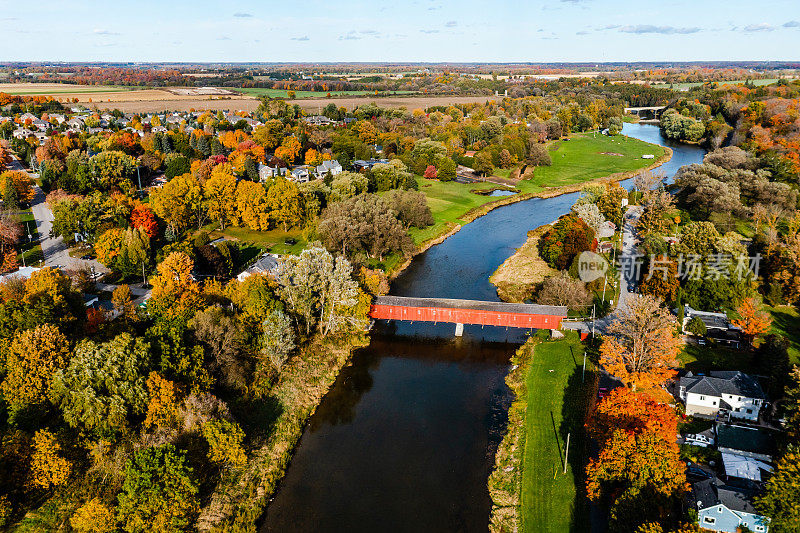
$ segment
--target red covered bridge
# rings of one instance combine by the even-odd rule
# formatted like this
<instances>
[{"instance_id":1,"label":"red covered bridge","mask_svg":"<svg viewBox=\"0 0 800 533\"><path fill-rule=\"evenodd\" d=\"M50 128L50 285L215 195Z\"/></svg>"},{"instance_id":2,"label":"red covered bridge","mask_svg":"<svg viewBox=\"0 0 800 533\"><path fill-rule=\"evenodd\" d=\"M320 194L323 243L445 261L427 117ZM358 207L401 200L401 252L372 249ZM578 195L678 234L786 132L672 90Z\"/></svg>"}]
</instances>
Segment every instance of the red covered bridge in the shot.
<instances>
[{"instance_id":1,"label":"red covered bridge","mask_svg":"<svg viewBox=\"0 0 800 533\"><path fill-rule=\"evenodd\" d=\"M398 296L382 296L376 298L371 308L370 315L374 319L456 323L456 335L460 335L463 330L463 324L473 324L533 329L560 329L562 320L567 316L567 306L547 306L541 305L454 299L402 297Z\"/></svg>"}]
</instances>

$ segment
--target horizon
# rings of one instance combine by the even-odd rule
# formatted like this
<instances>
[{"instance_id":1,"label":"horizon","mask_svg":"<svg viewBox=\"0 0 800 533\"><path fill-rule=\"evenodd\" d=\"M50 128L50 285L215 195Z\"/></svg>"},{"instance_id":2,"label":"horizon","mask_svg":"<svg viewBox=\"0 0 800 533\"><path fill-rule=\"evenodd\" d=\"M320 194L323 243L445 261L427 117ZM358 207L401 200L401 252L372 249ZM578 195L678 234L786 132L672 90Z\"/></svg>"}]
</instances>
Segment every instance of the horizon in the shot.
<instances>
[{"instance_id":1,"label":"horizon","mask_svg":"<svg viewBox=\"0 0 800 533\"><path fill-rule=\"evenodd\" d=\"M564 0L554 3L485 5L475 0L459 3L448 0L418 0L408 5L372 5L355 0L347 1L333 7L314 0L303 7L261 4L251 0L230 5L213 0L193 5L181 0L167 5L148 0L132 5L102 5L92 0L77 6L46 0L33 16L25 6L9 5L0 20L12 26L0 38L8 57L0 57L1 62L179 63L419 63L409 58L424 57L432 64L584 63L693 62L791 62L790 51L800 47L800 15L793 16L791 0L769 0L761 4L760 18L754 19L750 2L713 0L701 4L680 0L665 4L653 2L636 4L632 15L630 3L622 0ZM718 58L705 60L698 50ZM723 44L725 51L711 52Z\"/></svg>"}]
</instances>

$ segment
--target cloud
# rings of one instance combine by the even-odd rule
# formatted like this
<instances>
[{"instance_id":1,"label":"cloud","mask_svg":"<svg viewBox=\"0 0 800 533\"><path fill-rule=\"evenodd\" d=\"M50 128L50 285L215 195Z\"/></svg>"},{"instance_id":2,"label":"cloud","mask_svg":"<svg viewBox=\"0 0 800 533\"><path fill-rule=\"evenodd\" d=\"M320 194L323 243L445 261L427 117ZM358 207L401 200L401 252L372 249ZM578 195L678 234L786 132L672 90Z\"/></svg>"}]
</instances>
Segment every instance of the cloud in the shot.
<instances>
[{"instance_id":1,"label":"cloud","mask_svg":"<svg viewBox=\"0 0 800 533\"><path fill-rule=\"evenodd\" d=\"M597 31L602 31L616 29L620 28L621 26L617 24L610 24L597 28Z\"/></svg>"},{"instance_id":2,"label":"cloud","mask_svg":"<svg viewBox=\"0 0 800 533\"><path fill-rule=\"evenodd\" d=\"M775 28L771 25L765 22L760 23L751 24L744 27L743 30L747 32L773 31Z\"/></svg>"},{"instance_id":3,"label":"cloud","mask_svg":"<svg viewBox=\"0 0 800 533\"><path fill-rule=\"evenodd\" d=\"M353 30L344 35L339 36L337 40L359 40L364 38L358 35L357 35L356 31Z\"/></svg>"},{"instance_id":4,"label":"cloud","mask_svg":"<svg viewBox=\"0 0 800 533\"><path fill-rule=\"evenodd\" d=\"M229 41L231 40L230 37L226 36L223 36L216 38L216 40L221 41Z\"/></svg>"},{"instance_id":5,"label":"cloud","mask_svg":"<svg viewBox=\"0 0 800 533\"><path fill-rule=\"evenodd\" d=\"M793 20L785 23L782 26L786 28L795 28L800 27L800 21Z\"/></svg>"},{"instance_id":6,"label":"cloud","mask_svg":"<svg viewBox=\"0 0 800 533\"><path fill-rule=\"evenodd\" d=\"M568 3L577 4L584 3L589 1L591 0L559 0L563 3Z\"/></svg>"},{"instance_id":7,"label":"cloud","mask_svg":"<svg viewBox=\"0 0 800 533\"><path fill-rule=\"evenodd\" d=\"M97 35L120 35L120 33L111 31L106 29L95 29L94 28L93 33Z\"/></svg>"},{"instance_id":8,"label":"cloud","mask_svg":"<svg viewBox=\"0 0 800 533\"><path fill-rule=\"evenodd\" d=\"M308 41L310 40L308 36L299 36L301 37L296 37L290 38L290 40L297 41Z\"/></svg>"},{"instance_id":9,"label":"cloud","mask_svg":"<svg viewBox=\"0 0 800 533\"><path fill-rule=\"evenodd\" d=\"M619 28L619 31L624 33L641 34L690 34L699 32L702 30L697 27L681 27L665 26L643 25L627 25Z\"/></svg>"},{"instance_id":10,"label":"cloud","mask_svg":"<svg viewBox=\"0 0 800 533\"><path fill-rule=\"evenodd\" d=\"M439 30L433 29L429 30L420 30L421 33L431 34L435 34L439 33Z\"/></svg>"},{"instance_id":11,"label":"cloud","mask_svg":"<svg viewBox=\"0 0 800 533\"><path fill-rule=\"evenodd\" d=\"M450 28L455 27L458 25L457 21L453 20L452 20L445 23L445 26Z\"/></svg>"},{"instance_id":12,"label":"cloud","mask_svg":"<svg viewBox=\"0 0 800 533\"><path fill-rule=\"evenodd\" d=\"M577 34L575 35L586 35L590 33L587 31L579 31L575 33Z\"/></svg>"},{"instance_id":13,"label":"cloud","mask_svg":"<svg viewBox=\"0 0 800 533\"><path fill-rule=\"evenodd\" d=\"M250 13L242 12L237 12L233 14L233 17L240 18L251 18L254 16Z\"/></svg>"},{"instance_id":14,"label":"cloud","mask_svg":"<svg viewBox=\"0 0 800 533\"><path fill-rule=\"evenodd\" d=\"M381 33L376 30L362 30L358 32L365 35L379 35L377 34Z\"/></svg>"}]
</instances>

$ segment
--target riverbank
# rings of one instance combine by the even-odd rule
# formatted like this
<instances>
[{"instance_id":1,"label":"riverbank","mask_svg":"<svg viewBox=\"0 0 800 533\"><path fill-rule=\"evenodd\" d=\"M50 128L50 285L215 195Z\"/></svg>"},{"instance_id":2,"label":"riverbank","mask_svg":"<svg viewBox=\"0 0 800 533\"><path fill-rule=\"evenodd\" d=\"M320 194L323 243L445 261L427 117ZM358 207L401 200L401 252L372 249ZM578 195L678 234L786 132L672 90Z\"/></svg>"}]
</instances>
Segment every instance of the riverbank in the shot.
<instances>
[{"instance_id":1,"label":"riverbank","mask_svg":"<svg viewBox=\"0 0 800 533\"><path fill-rule=\"evenodd\" d=\"M439 244L460 230L463 226L500 207L535 198L545 199L581 191L588 184L609 184L629 179L643 172L649 172L661 166L672 158L673 152L670 148L643 141L639 142L658 148L663 154L647 166L637 169L614 173L580 182L544 189L538 192L521 192L513 196L508 196L473 207L459 217L453 216L451 221L434 224L433 229L436 233L426 237L419 242L414 252L406 259L387 272L389 279L394 279L408 267L416 256ZM426 193L424 186L419 191ZM419 237L418 234L411 237ZM423 180L427 182L433 180Z\"/></svg>"},{"instance_id":2,"label":"riverbank","mask_svg":"<svg viewBox=\"0 0 800 533\"><path fill-rule=\"evenodd\" d=\"M545 278L558 273L558 271L549 266L540 256L538 243L541 236L552 225L548 224L528 232L528 237L527 241L499 266L489 278L489 282L496 287L498 296L504 302L521 303L531 298L536 288Z\"/></svg>"},{"instance_id":3,"label":"riverbank","mask_svg":"<svg viewBox=\"0 0 800 533\"><path fill-rule=\"evenodd\" d=\"M267 419L263 423L271 425L271 431L265 442L250 452L247 464L241 470L232 472L220 482L211 498L210 503L202 509L198 522L198 531L254 531L268 504L288 466L294 449L301 438L307 422L335 381L343 367L348 364L355 349L368 345L369 338L365 335L355 335L347 338L315 338L304 347L302 353L291 360L282 374L281 380L270 393L269 401L275 403L269 409L276 414L271 423Z\"/></svg>"},{"instance_id":4,"label":"riverbank","mask_svg":"<svg viewBox=\"0 0 800 533\"><path fill-rule=\"evenodd\" d=\"M495 467L487 483L493 504L489 528L491 532L587 531L589 526L587 501L583 494L583 481L586 440L583 433L583 424L597 390L597 375L590 368L583 375L582 364L583 346L575 332L567 332L566 337L558 340L545 340L545 332L531 338L512 357L512 369L505 380L515 396L508 414L508 428L495 456ZM569 453L565 468L566 440L569 434Z\"/></svg>"}]
</instances>

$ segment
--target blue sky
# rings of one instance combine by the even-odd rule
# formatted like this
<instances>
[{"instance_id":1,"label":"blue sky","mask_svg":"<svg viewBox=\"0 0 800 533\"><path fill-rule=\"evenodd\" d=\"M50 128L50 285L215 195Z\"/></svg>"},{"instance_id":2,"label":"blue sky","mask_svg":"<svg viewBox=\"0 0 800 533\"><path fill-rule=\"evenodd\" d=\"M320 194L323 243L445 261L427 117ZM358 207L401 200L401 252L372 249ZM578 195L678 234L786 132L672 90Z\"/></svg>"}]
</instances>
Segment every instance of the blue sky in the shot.
<instances>
[{"instance_id":1,"label":"blue sky","mask_svg":"<svg viewBox=\"0 0 800 533\"><path fill-rule=\"evenodd\" d=\"M333 61L490 62L744 60L800 60L800 7L797 0L678 0L674 1L554 0L548 2L451 0L376 1L254 1L112 0L103 2L82 0L39 0L34 3L0 0L0 61L182 61L199 62L256 61Z\"/></svg>"}]
</instances>

